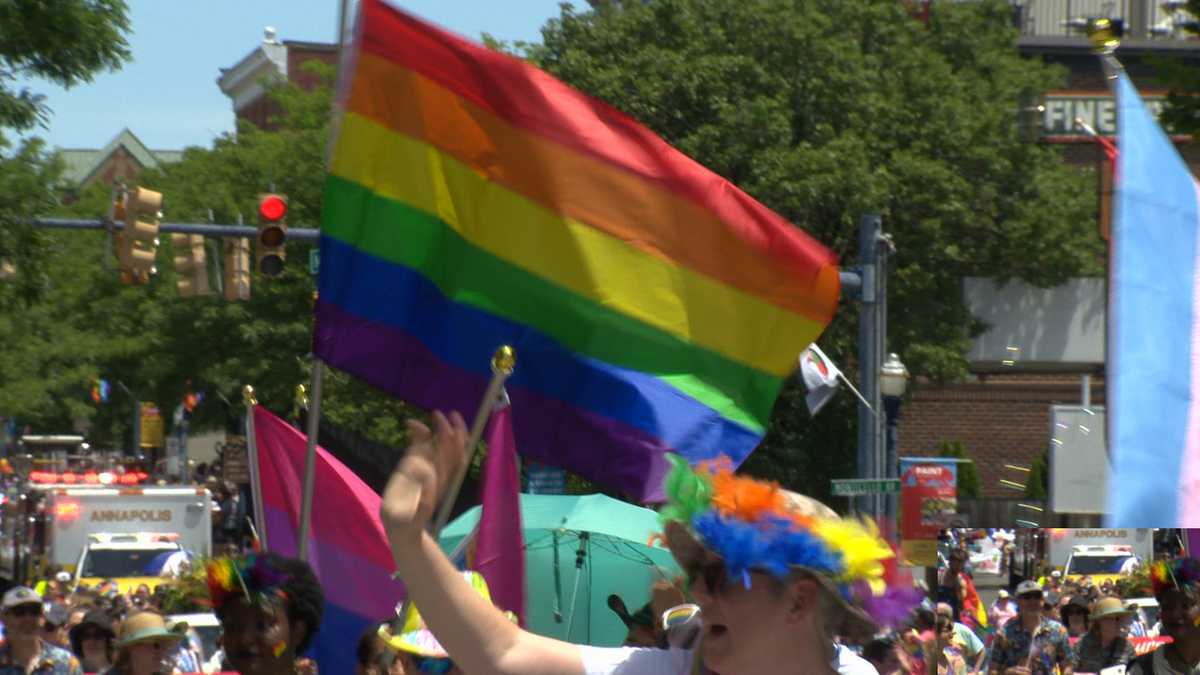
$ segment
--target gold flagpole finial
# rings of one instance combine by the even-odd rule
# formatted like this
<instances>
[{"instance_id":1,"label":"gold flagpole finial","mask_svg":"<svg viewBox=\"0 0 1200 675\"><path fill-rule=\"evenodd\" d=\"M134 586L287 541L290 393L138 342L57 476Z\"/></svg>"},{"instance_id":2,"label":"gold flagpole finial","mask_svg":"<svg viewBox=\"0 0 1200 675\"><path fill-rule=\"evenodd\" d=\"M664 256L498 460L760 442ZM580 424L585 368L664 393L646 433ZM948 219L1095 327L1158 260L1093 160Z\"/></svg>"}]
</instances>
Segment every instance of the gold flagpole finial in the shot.
<instances>
[{"instance_id":1,"label":"gold flagpole finial","mask_svg":"<svg viewBox=\"0 0 1200 675\"><path fill-rule=\"evenodd\" d=\"M246 406L253 406L258 404L253 386L247 384L242 388L243 399Z\"/></svg>"},{"instance_id":2,"label":"gold flagpole finial","mask_svg":"<svg viewBox=\"0 0 1200 675\"><path fill-rule=\"evenodd\" d=\"M1120 44L1121 27L1108 18L1089 20L1086 30L1087 35L1093 46L1094 51L1098 54L1113 54Z\"/></svg>"},{"instance_id":3,"label":"gold flagpole finial","mask_svg":"<svg viewBox=\"0 0 1200 675\"><path fill-rule=\"evenodd\" d=\"M494 373L503 373L509 376L513 371L515 367L516 357L515 351L510 345L502 345L495 352L491 362L491 366Z\"/></svg>"}]
</instances>

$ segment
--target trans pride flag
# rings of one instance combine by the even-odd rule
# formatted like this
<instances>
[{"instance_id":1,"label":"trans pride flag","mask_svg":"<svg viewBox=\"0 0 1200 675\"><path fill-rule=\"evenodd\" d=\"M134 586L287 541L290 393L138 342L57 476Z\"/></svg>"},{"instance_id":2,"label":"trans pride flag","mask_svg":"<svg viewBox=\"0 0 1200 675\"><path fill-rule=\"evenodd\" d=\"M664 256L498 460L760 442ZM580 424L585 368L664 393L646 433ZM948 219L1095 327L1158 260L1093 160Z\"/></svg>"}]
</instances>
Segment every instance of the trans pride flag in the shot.
<instances>
[{"instance_id":1,"label":"trans pride flag","mask_svg":"<svg viewBox=\"0 0 1200 675\"><path fill-rule=\"evenodd\" d=\"M839 289L834 255L815 240L611 106L578 92L529 64L452 35L377 0L363 0L340 103L342 110L327 181L321 231L321 265L313 347L318 357L404 400L429 408L475 411L490 377L489 358L501 343L516 347L517 371L506 384L516 411L514 434L524 456L564 468L647 501L660 498L667 450L697 461L724 452L740 463L760 441L783 379L833 316Z\"/></svg>"},{"instance_id":2,"label":"trans pride flag","mask_svg":"<svg viewBox=\"0 0 1200 675\"><path fill-rule=\"evenodd\" d=\"M403 599L403 586L391 578L394 563L379 516L380 497L352 472L323 449L318 447L314 496L307 559L321 583L325 598L324 617L313 648L321 673L353 673L355 665L354 643L371 622L395 617L395 604ZM258 470L268 550L290 557L298 556L298 535L307 437L259 405L253 411Z\"/></svg>"},{"instance_id":3,"label":"trans pride flag","mask_svg":"<svg viewBox=\"0 0 1200 675\"><path fill-rule=\"evenodd\" d=\"M1197 183L1173 145L1143 103L1126 74L1120 71L1115 85L1118 104L1119 155L1116 172L1115 211L1110 254L1110 286L1107 372L1109 435L1113 469L1109 482L1109 525L1117 527L1200 527L1200 265L1197 242L1200 229Z\"/></svg>"}]
</instances>

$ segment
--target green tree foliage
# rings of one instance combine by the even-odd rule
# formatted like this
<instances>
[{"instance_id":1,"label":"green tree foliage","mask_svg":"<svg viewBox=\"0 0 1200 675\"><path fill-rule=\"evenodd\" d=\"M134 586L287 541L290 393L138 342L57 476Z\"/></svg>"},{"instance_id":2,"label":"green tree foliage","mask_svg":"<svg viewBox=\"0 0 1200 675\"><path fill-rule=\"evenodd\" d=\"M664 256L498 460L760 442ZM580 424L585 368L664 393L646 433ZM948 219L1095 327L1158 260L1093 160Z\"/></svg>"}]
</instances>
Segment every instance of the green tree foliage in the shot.
<instances>
[{"instance_id":1,"label":"green tree foliage","mask_svg":"<svg viewBox=\"0 0 1200 675\"><path fill-rule=\"evenodd\" d=\"M66 88L90 81L96 73L117 68L130 57L125 37L129 30L126 2L122 0L26 0L0 3L0 188L5 196L0 202L0 260L10 260L17 268L16 278L0 284L0 309L12 306L14 302L29 302L39 297L48 282L37 262L46 251L47 239L26 222L32 217L50 212L54 205L54 194L49 188L56 182L59 168L40 140L28 139L14 146L4 130L28 131L49 118L43 95L16 83L23 78L42 79Z\"/></svg>"},{"instance_id":2,"label":"green tree foliage","mask_svg":"<svg viewBox=\"0 0 1200 675\"><path fill-rule=\"evenodd\" d=\"M1034 500L1047 500L1049 491L1049 478L1048 451L1044 451L1031 466L1027 479L1025 497Z\"/></svg>"},{"instance_id":3,"label":"green tree foliage","mask_svg":"<svg viewBox=\"0 0 1200 675\"><path fill-rule=\"evenodd\" d=\"M220 295L183 299L178 296L169 235L161 237L157 274L147 286L120 285L107 236L95 231L51 231L45 235L49 245L40 263L50 278L44 302L0 318L0 340L10 347L0 365L0 414L12 415L41 431L63 431L77 418L93 422L93 444L127 447L133 399L158 402L168 416L189 388L206 395L190 421L192 429L236 427L242 413L241 386L252 383L260 402L285 417L294 408L295 386L310 380L311 321L314 280L308 273L309 243L290 241L285 274L271 280L254 275L250 302L228 302ZM244 123L236 133L218 138L210 149L188 148L181 162L141 174L138 184L163 192L166 221L207 222L236 223L240 218L253 227L258 194L272 188L289 196L289 225L294 228L317 228L323 196L324 155L329 133L333 72L328 66L312 65L323 84L310 92L286 85L270 91L282 111L270 132ZM396 444L403 442L403 421L413 410L340 373L327 371L323 417L380 441ZM109 187L94 186L60 214L93 218L109 209ZM97 407L87 398L91 378L102 377L112 382L112 401ZM222 257L219 240L207 241L210 272Z\"/></svg>"},{"instance_id":4,"label":"green tree foliage","mask_svg":"<svg viewBox=\"0 0 1200 675\"><path fill-rule=\"evenodd\" d=\"M880 212L898 248L890 278L889 350L901 353L912 372L941 381L966 374L965 348L982 327L972 319L961 297L962 276L978 275L1051 286L1075 275L1100 273L1101 247L1094 233L1093 178L1063 164L1056 150L1020 139L1017 109L1023 93L1061 87L1063 71L1019 57L1008 2L935 3L928 26L907 15L904 4L885 0L822 3L770 0L660 0L646 3L606 3L587 13L567 8L543 29L544 45L522 45L524 55L570 83L642 121L674 145L807 230L852 266L857 255L857 220L862 213ZM820 497L829 495L829 479L854 475L856 413L853 397L841 396L813 420L804 412L802 384L792 380L783 391L764 442L747 463L747 469ZM851 374L855 372L857 304L844 300L820 344Z\"/></svg>"},{"instance_id":5,"label":"green tree foliage","mask_svg":"<svg viewBox=\"0 0 1200 675\"><path fill-rule=\"evenodd\" d=\"M973 461L958 464L957 471L957 485L958 495L963 498L974 499L980 497L980 488L978 471ZM967 452L964 444L960 441L954 440L940 442L937 455L943 457L962 459L971 459Z\"/></svg>"},{"instance_id":6,"label":"green tree foliage","mask_svg":"<svg viewBox=\"0 0 1200 675\"><path fill-rule=\"evenodd\" d=\"M1162 112L1161 119L1164 125L1174 133L1183 134L1195 134L1200 131L1200 71L1197 70L1195 60L1176 57L1158 57L1151 60L1157 67L1161 83L1168 88L1167 103ZM1200 0L1188 0L1183 10L1193 17L1200 17ZM1185 29L1193 35L1200 35L1200 27L1194 22Z\"/></svg>"},{"instance_id":7,"label":"green tree foliage","mask_svg":"<svg viewBox=\"0 0 1200 675\"><path fill-rule=\"evenodd\" d=\"M928 26L914 20L893 0L815 3L786 0L658 0L643 3L611 3L583 13L568 6L545 26L543 45L517 45L523 56L646 123L676 146L755 196L832 248L846 265L854 264L859 214L879 211L898 248L890 281L892 307L889 351L901 352L913 373L936 379L954 379L966 374L965 347L981 327L968 314L959 290L964 274L1021 279L1044 286L1099 270L1100 246L1094 237L1093 179L1063 165L1055 150L1020 140L1017 110L1022 94L1060 87L1063 73L1017 55L1008 2L937 3ZM255 278L253 301L233 304L219 298L179 299L165 250L159 275L149 287L121 287L99 261L107 254L104 239L59 232L92 257L75 259L55 252L45 264L64 266L53 308L20 319L39 340L31 366L5 364L26 390L51 404L35 408L16 394L0 402L46 423L66 421L86 395L85 374L120 378L141 396L168 406L182 395L187 380L209 395L197 413L196 425L220 426L236 415L240 384L254 383L262 403L279 412L291 410L294 385L307 381L313 282L304 270L308 245L290 243L288 272L274 281ZM144 176L142 184L165 192L169 219L235 222L239 212L252 222L255 195L273 184L291 197L291 225L315 228L322 203L323 159L329 126L330 88L305 93L289 87L274 92L286 114L275 131L243 126L208 149L189 148L182 162ZM854 475L856 413L853 396L839 396L814 420L804 410L802 384L789 381L777 403L765 441L747 463L750 471L826 499L830 480ZM385 442L403 442L402 419L413 411L336 371L327 378L323 416ZM853 375L857 304L845 300L820 344ZM92 417L116 439L128 414L115 406ZM22 338L12 319L0 319L0 341ZM80 343L51 359L56 332ZM95 192L79 201L93 215L106 201Z\"/></svg>"}]
</instances>

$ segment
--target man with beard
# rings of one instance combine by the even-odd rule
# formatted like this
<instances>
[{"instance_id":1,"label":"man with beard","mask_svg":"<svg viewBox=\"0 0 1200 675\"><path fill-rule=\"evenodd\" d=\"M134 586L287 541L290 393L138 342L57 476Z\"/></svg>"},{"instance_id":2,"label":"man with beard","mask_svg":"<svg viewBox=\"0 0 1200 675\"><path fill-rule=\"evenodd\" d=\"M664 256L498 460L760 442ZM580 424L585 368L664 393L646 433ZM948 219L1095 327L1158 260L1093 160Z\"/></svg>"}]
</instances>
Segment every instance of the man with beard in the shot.
<instances>
[{"instance_id":1,"label":"man with beard","mask_svg":"<svg viewBox=\"0 0 1200 675\"><path fill-rule=\"evenodd\" d=\"M1172 642L1163 645L1150 654L1134 659L1128 671L1129 675L1200 675L1200 627L1196 626L1200 618L1200 603L1196 594L1200 591L1200 562L1190 558L1182 558L1171 561L1160 561L1151 568L1151 578L1156 598L1160 606L1161 636L1171 637Z\"/></svg>"}]
</instances>

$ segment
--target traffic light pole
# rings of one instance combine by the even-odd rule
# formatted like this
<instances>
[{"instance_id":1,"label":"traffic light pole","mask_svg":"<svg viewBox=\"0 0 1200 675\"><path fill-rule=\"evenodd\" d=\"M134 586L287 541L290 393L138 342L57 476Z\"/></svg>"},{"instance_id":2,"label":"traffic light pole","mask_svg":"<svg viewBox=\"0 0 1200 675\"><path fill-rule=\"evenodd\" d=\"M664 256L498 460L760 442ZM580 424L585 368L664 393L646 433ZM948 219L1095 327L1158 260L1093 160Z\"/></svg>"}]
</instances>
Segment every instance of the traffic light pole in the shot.
<instances>
[{"instance_id":1,"label":"traffic light pole","mask_svg":"<svg viewBox=\"0 0 1200 675\"><path fill-rule=\"evenodd\" d=\"M255 239L257 235L257 228L248 226L198 223L160 223L159 232L190 234L196 234L211 237L226 237ZM57 229L94 229L112 231L121 231L125 223L95 219L37 218L32 221L33 226ZM287 234L288 240L309 241L314 242L319 239L320 230L308 228L289 228Z\"/></svg>"}]
</instances>

